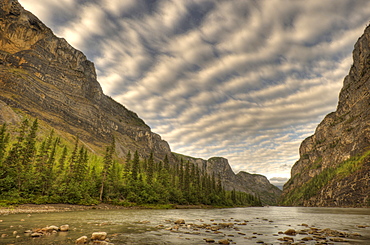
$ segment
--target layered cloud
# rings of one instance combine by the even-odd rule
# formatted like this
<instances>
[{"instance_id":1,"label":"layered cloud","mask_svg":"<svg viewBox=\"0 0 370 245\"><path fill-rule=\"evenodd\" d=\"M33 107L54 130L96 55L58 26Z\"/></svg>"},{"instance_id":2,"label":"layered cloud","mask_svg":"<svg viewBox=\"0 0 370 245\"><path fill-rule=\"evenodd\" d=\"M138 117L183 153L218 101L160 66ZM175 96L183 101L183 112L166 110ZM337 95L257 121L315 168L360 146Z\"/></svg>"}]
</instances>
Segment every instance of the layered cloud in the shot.
<instances>
[{"instance_id":1,"label":"layered cloud","mask_svg":"<svg viewBox=\"0 0 370 245\"><path fill-rule=\"evenodd\" d=\"M159 0L155 1L133 0L60 1L42 0L36 2L30 0L19 0L24 7L35 14L59 35L67 39L71 44L85 53L96 65L99 80L105 92L130 109L136 112L158 133L170 143L173 151L197 157L208 158L214 156L222 156L228 158L234 170L263 174L275 180L284 180L289 177L290 167L298 158L298 149L301 141L313 133L318 122L328 113L335 110L339 91L352 62L351 54L354 44L369 22L370 2L366 0L293 1L283 0L246 1L238 0L225 1L219 0Z\"/></svg>"}]
</instances>

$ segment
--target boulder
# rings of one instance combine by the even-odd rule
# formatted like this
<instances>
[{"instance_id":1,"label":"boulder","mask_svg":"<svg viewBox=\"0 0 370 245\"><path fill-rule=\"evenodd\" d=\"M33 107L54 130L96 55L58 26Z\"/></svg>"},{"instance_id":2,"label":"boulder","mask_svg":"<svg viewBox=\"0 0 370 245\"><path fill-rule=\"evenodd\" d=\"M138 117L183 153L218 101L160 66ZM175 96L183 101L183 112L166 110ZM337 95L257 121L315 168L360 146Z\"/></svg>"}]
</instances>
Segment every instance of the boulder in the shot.
<instances>
[{"instance_id":1,"label":"boulder","mask_svg":"<svg viewBox=\"0 0 370 245\"><path fill-rule=\"evenodd\" d=\"M105 241L104 240L106 239L107 235L107 233L105 232L94 232L93 234L92 232L91 240Z\"/></svg>"},{"instance_id":2,"label":"boulder","mask_svg":"<svg viewBox=\"0 0 370 245\"><path fill-rule=\"evenodd\" d=\"M63 232L66 231L70 230L69 229L69 225L64 225L60 226L59 230Z\"/></svg>"},{"instance_id":3,"label":"boulder","mask_svg":"<svg viewBox=\"0 0 370 245\"><path fill-rule=\"evenodd\" d=\"M81 237L76 240L76 244L85 244L89 241L88 240L87 236L83 236Z\"/></svg>"},{"instance_id":4,"label":"boulder","mask_svg":"<svg viewBox=\"0 0 370 245\"><path fill-rule=\"evenodd\" d=\"M34 232L33 234L32 232L30 236L33 237L39 237L43 236L43 233L38 232Z\"/></svg>"}]
</instances>

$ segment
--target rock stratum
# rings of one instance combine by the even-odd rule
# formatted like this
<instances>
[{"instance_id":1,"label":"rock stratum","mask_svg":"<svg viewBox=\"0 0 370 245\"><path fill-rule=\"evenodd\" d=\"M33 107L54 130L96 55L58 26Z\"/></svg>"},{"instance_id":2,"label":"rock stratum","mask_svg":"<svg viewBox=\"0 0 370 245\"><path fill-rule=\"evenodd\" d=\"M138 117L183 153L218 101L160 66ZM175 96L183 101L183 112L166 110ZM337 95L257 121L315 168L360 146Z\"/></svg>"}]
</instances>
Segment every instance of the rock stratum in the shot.
<instances>
[{"instance_id":1,"label":"rock stratum","mask_svg":"<svg viewBox=\"0 0 370 245\"><path fill-rule=\"evenodd\" d=\"M353 53L353 64L343 83L336 111L328 114L318 126L314 134L303 141L300 147L300 159L296 162L291 171L291 178L284 186L282 201L282 205L288 205L348 207L370 207L370 201L370 85L370 27L368 26L355 45Z\"/></svg>"},{"instance_id":2,"label":"rock stratum","mask_svg":"<svg viewBox=\"0 0 370 245\"><path fill-rule=\"evenodd\" d=\"M20 122L25 115L37 118L66 137L78 136L81 141L93 151L100 153L115 137L117 157L125 157L128 152L138 151L141 157L148 157L152 151L156 160L163 160L167 154L170 161L178 161L177 157L172 153L169 144L157 134L153 133L148 125L134 113L104 94L97 78L94 65L83 53L73 48L65 39L56 37L50 29L31 13L27 11L15 0L2 0L0 4L0 123L16 124ZM202 161L202 165L208 172L224 178L223 182L229 190L234 189L253 194L260 194L263 201L262 191L266 186L269 190L274 188L265 177L259 176L248 178L246 173L234 174L226 159L219 162L214 160ZM280 192L275 190L268 199L275 202Z\"/></svg>"}]
</instances>

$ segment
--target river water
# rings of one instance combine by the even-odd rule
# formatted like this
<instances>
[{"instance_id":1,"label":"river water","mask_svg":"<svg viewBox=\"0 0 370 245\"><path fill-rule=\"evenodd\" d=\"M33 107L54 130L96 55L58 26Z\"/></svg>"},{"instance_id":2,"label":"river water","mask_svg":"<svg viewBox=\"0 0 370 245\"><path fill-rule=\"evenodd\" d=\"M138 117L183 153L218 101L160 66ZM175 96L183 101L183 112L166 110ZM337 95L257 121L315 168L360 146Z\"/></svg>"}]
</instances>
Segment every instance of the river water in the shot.
<instances>
[{"instance_id":1,"label":"river water","mask_svg":"<svg viewBox=\"0 0 370 245\"><path fill-rule=\"evenodd\" d=\"M76 239L84 235L90 237L92 232L107 231L110 242L116 245L125 244L207 244L204 239L213 239L216 243L222 239L228 239L231 244L257 244L257 242L268 244L281 244L278 238L288 237L284 234L278 234L289 229L301 230L306 231L313 227L320 229L328 228L334 230L345 232L349 234L358 233L362 236L354 236L343 238L348 242L332 242L328 244L370 244L370 209L332 208L277 207L252 207L248 208L212 209L185 209L151 210L124 209L118 210L91 210L72 212L31 214L13 214L0 216L0 234L8 235L0 239L0 244L74 244ZM53 225L59 226L67 223L70 227L70 231L46 235L38 238L32 238L23 231ZM224 227L216 231L200 227L201 225L208 224L213 227L220 223L232 223L232 227ZM300 242L303 237L312 236L307 234L291 236L295 242ZM179 219L184 219L187 224L176 227L174 222ZM308 241L303 244L317 244L317 241ZM328 242L331 237L326 237ZM197 224L197 228L191 224Z\"/></svg>"}]
</instances>

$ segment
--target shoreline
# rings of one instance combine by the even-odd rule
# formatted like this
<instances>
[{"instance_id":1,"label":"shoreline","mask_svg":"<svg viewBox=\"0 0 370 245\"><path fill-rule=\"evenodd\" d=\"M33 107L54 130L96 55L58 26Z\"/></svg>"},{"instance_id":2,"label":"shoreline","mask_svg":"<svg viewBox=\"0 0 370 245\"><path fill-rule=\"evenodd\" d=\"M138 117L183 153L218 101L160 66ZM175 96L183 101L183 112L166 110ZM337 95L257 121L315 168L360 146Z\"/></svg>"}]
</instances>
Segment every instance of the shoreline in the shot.
<instances>
[{"instance_id":1,"label":"shoreline","mask_svg":"<svg viewBox=\"0 0 370 245\"><path fill-rule=\"evenodd\" d=\"M66 204L22 204L14 206L6 207L0 207L0 215L19 214L28 213L26 214L37 213L41 213L64 212L81 211L90 210L107 210L130 209L205 209L222 208L220 207L214 207L206 205L172 205L167 207L153 206L146 206L148 205L140 206L141 205L135 206L131 206L129 207L103 203L95 205L88 205Z\"/></svg>"}]
</instances>

